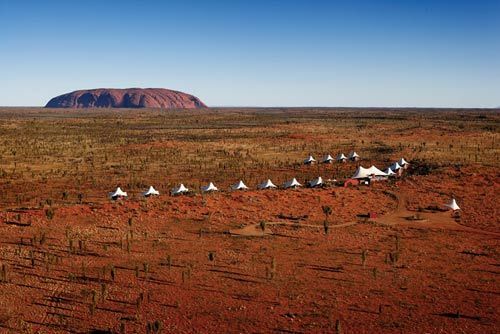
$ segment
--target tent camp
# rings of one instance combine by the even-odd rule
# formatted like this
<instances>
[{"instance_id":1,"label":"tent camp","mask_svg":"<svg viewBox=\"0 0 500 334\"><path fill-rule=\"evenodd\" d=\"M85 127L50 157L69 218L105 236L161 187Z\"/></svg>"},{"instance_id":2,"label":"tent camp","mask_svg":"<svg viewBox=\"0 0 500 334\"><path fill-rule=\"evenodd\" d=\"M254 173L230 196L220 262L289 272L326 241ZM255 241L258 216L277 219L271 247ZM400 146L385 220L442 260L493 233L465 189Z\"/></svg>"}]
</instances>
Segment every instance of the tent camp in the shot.
<instances>
[{"instance_id":1,"label":"tent camp","mask_svg":"<svg viewBox=\"0 0 500 334\"><path fill-rule=\"evenodd\" d=\"M407 168L408 168L409 163L403 158L401 158L398 162L398 163L401 167L406 169Z\"/></svg>"},{"instance_id":2,"label":"tent camp","mask_svg":"<svg viewBox=\"0 0 500 334\"><path fill-rule=\"evenodd\" d=\"M360 157L355 151L351 151L353 152L350 152L348 157L349 159L349 160L353 161L357 161L361 158Z\"/></svg>"},{"instance_id":3,"label":"tent camp","mask_svg":"<svg viewBox=\"0 0 500 334\"><path fill-rule=\"evenodd\" d=\"M329 154L325 156L322 161L324 163L332 163L334 161L333 157Z\"/></svg>"},{"instance_id":4,"label":"tent camp","mask_svg":"<svg viewBox=\"0 0 500 334\"><path fill-rule=\"evenodd\" d=\"M273 182L269 179L267 179L267 181L261 183L258 187L260 189L273 189L277 188L277 186L273 184Z\"/></svg>"},{"instance_id":5,"label":"tent camp","mask_svg":"<svg viewBox=\"0 0 500 334\"><path fill-rule=\"evenodd\" d=\"M201 188L202 192L209 192L218 191L218 188L211 182L206 186L202 186Z\"/></svg>"},{"instance_id":6,"label":"tent camp","mask_svg":"<svg viewBox=\"0 0 500 334\"><path fill-rule=\"evenodd\" d=\"M293 179L285 183L284 186L285 189L291 188L295 188L303 186L295 179L297 178L293 178Z\"/></svg>"},{"instance_id":7,"label":"tent camp","mask_svg":"<svg viewBox=\"0 0 500 334\"><path fill-rule=\"evenodd\" d=\"M147 191L143 193L143 196L147 197L154 196L158 196L160 194L159 191L158 191L152 186L151 185Z\"/></svg>"},{"instance_id":8,"label":"tent camp","mask_svg":"<svg viewBox=\"0 0 500 334\"><path fill-rule=\"evenodd\" d=\"M324 183L322 178L321 176L309 182L309 186L314 188L315 187L319 187L324 185Z\"/></svg>"},{"instance_id":9,"label":"tent camp","mask_svg":"<svg viewBox=\"0 0 500 334\"><path fill-rule=\"evenodd\" d=\"M455 199L453 197L451 201L451 202L445 205L448 207L452 209L453 211L460 210L460 208L457 203Z\"/></svg>"},{"instance_id":10,"label":"tent camp","mask_svg":"<svg viewBox=\"0 0 500 334\"><path fill-rule=\"evenodd\" d=\"M304 164L312 164L316 162L316 158L315 160L310 154L308 158L304 160Z\"/></svg>"},{"instance_id":11,"label":"tent camp","mask_svg":"<svg viewBox=\"0 0 500 334\"><path fill-rule=\"evenodd\" d=\"M343 153L339 153L341 154L338 154L336 158L337 162L346 162L347 158Z\"/></svg>"},{"instance_id":12,"label":"tent camp","mask_svg":"<svg viewBox=\"0 0 500 334\"><path fill-rule=\"evenodd\" d=\"M114 200L121 198L126 197L128 196L126 192L122 191L123 190L119 187L113 192L109 193L110 198Z\"/></svg>"},{"instance_id":13,"label":"tent camp","mask_svg":"<svg viewBox=\"0 0 500 334\"><path fill-rule=\"evenodd\" d=\"M249 189L243 182L241 179L239 182L231 187L233 191L234 190L245 190Z\"/></svg>"},{"instance_id":14,"label":"tent camp","mask_svg":"<svg viewBox=\"0 0 500 334\"><path fill-rule=\"evenodd\" d=\"M172 189L172 195L181 195L186 193L189 192L189 189L187 188L181 183L179 186Z\"/></svg>"},{"instance_id":15,"label":"tent camp","mask_svg":"<svg viewBox=\"0 0 500 334\"><path fill-rule=\"evenodd\" d=\"M359 166L356 171L354 175L350 178L355 179L363 179L380 180L387 179L388 175L388 174L380 170L374 166L372 166L368 168L364 168L361 166Z\"/></svg>"}]
</instances>

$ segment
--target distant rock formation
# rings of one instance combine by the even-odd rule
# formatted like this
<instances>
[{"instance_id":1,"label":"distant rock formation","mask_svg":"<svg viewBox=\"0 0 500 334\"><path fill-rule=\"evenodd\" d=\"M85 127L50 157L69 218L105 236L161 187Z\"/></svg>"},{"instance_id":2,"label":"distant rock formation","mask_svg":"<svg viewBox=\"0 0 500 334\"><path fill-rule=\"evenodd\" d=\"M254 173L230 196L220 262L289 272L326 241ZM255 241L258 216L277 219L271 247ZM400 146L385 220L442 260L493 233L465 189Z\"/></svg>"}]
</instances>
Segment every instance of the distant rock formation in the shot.
<instances>
[{"instance_id":1,"label":"distant rock formation","mask_svg":"<svg viewBox=\"0 0 500 334\"><path fill-rule=\"evenodd\" d=\"M52 98L45 106L47 108L153 108L176 109L187 109L206 108L206 105L196 97L182 92L159 88L148 88L144 89L138 88L132 88L128 89L102 89L80 90L69 93Z\"/></svg>"}]
</instances>

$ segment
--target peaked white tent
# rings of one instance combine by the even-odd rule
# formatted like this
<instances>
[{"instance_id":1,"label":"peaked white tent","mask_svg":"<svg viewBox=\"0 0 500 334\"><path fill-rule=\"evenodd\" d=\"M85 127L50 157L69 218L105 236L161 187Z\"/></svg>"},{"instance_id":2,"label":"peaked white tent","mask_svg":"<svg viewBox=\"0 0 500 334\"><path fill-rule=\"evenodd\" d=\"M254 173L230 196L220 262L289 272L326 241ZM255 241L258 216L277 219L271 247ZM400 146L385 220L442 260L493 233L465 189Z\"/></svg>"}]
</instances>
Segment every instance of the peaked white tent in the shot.
<instances>
[{"instance_id":1,"label":"peaked white tent","mask_svg":"<svg viewBox=\"0 0 500 334\"><path fill-rule=\"evenodd\" d=\"M267 179L267 181L261 183L258 187L260 189L273 189L278 187L269 179Z\"/></svg>"},{"instance_id":2,"label":"peaked white tent","mask_svg":"<svg viewBox=\"0 0 500 334\"><path fill-rule=\"evenodd\" d=\"M316 162L316 158L315 160L310 154L307 159L304 160L304 164L312 164L312 163Z\"/></svg>"},{"instance_id":3,"label":"peaked white tent","mask_svg":"<svg viewBox=\"0 0 500 334\"><path fill-rule=\"evenodd\" d=\"M239 182L231 187L234 190L245 190L249 189L243 182L241 179Z\"/></svg>"},{"instance_id":4,"label":"peaked white tent","mask_svg":"<svg viewBox=\"0 0 500 334\"><path fill-rule=\"evenodd\" d=\"M406 168L408 167L406 166L410 164L403 158L401 158L398 162L399 165L404 168Z\"/></svg>"},{"instance_id":5,"label":"peaked white tent","mask_svg":"<svg viewBox=\"0 0 500 334\"><path fill-rule=\"evenodd\" d=\"M333 157L329 154L325 156L322 161L324 163L332 163L334 161Z\"/></svg>"},{"instance_id":6,"label":"peaked white tent","mask_svg":"<svg viewBox=\"0 0 500 334\"><path fill-rule=\"evenodd\" d=\"M155 189L154 189L153 185L152 187L151 185L147 191L143 193L143 196L147 197L152 196L157 196L161 193Z\"/></svg>"},{"instance_id":7,"label":"peaked white tent","mask_svg":"<svg viewBox=\"0 0 500 334\"><path fill-rule=\"evenodd\" d=\"M364 168L361 166L359 166L356 171L355 174L351 177L354 179L361 179L370 178L368 179L377 178L383 178L388 176L388 174L380 170L374 166L372 166L368 168Z\"/></svg>"},{"instance_id":8,"label":"peaked white tent","mask_svg":"<svg viewBox=\"0 0 500 334\"><path fill-rule=\"evenodd\" d=\"M339 162L344 162L348 159L347 158L343 153L341 153L337 155L336 160Z\"/></svg>"},{"instance_id":9,"label":"peaked white tent","mask_svg":"<svg viewBox=\"0 0 500 334\"><path fill-rule=\"evenodd\" d=\"M218 188L211 182L206 186L202 186L201 188L202 192L209 192L218 191Z\"/></svg>"},{"instance_id":10,"label":"peaked white tent","mask_svg":"<svg viewBox=\"0 0 500 334\"><path fill-rule=\"evenodd\" d=\"M354 151L352 151L351 153L350 151L348 158L353 161L355 161L359 160L360 156Z\"/></svg>"},{"instance_id":11,"label":"peaked white tent","mask_svg":"<svg viewBox=\"0 0 500 334\"><path fill-rule=\"evenodd\" d=\"M285 182L284 187L285 188L295 188L303 186L295 179L297 178L293 178L293 179L287 182Z\"/></svg>"},{"instance_id":12,"label":"peaked white tent","mask_svg":"<svg viewBox=\"0 0 500 334\"><path fill-rule=\"evenodd\" d=\"M126 192L122 191L123 190L119 187L117 187L117 189L109 194L110 198L114 199L123 198L121 197L126 197L128 196Z\"/></svg>"},{"instance_id":13,"label":"peaked white tent","mask_svg":"<svg viewBox=\"0 0 500 334\"><path fill-rule=\"evenodd\" d=\"M401 169L402 168L398 162L394 162L390 167L390 169L394 172L395 172Z\"/></svg>"},{"instance_id":14,"label":"peaked white tent","mask_svg":"<svg viewBox=\"0 0 500 334\"><path fill-rule=\"evenodd\" d=\"M323 180L321 176L319 176L319 177L309 182L309 186L312 187L318 187L323 185L324 184Z\"/></svg>"},{"instance_id":15,"label":"peaked white tent","mask_svg":"<svg viewBox=\"0 0 500 334\"><path fill-rule=\"evenodd\" d=\"M179 186L172 189L172 195L180 195L189 192L189 189L187 188L181 183Z\"/></svg>"},{"instance_id":16,"label":"peaked white tent","mask_svg":"<svg viewBox=\"0 0 500 334\"><path fill-rule=\"evenodd\" d=\"M390 167L388 168L384 171L388 176L392 176L396 175L396 173L392 171L392 170Z\"/></svg>"},{"instance_id":17,"label":"peaked white tent","mask_svg":"<svg viewBox=\"0 0 500 334\"><path fill-rule=\"evenodd\" d=\"M447 203L446 206L452 209L453 211L460 210L460 208L457 203L455 199L453 197L451 201L448 205Z\"/></svg>"}]
</instances>

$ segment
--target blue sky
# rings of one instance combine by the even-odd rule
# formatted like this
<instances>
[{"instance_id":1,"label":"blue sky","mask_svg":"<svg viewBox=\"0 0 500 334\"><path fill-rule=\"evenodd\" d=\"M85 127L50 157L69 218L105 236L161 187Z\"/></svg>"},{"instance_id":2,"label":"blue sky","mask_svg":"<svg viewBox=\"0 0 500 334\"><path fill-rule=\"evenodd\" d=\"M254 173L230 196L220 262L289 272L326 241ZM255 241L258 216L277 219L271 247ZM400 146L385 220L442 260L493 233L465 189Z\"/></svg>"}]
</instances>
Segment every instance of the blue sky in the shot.
<instances>
[{"instance_id":1,"label":"blue sky","mask_svg":"<svg viewBox=\"0 0 500 334\"><path fill-rule=\"evenodd\" d=\"M0 106L42 106L53 96L78 89L108 87L164 87L192 93L211 106L383 106L500 107L500 0L492 1L426 1L395 0L391 1L284 1L223 1L144 1L50 0L42 1L0 0Z\"/></svg>"}]
</instances>

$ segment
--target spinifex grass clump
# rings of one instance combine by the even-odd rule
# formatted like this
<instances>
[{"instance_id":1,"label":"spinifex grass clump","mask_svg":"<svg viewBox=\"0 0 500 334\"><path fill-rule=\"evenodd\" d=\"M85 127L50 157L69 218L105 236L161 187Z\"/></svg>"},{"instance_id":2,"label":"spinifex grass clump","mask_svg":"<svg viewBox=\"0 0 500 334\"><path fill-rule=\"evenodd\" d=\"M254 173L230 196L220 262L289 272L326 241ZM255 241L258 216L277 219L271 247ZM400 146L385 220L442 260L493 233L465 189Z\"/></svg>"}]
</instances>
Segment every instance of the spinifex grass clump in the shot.
<instances>
[{"instance_id":1,"label":"spinifex grass clump","mask_svg":"<svg viewBox=\"0 0 500 334\"><path fill-rule=\"evenodd\" d=\"M276 277L277 271L277 262L275 257L272 257L270 267L266 266L266 277L269 279L273 279Z\"/></svg>"},{"instance_id":2,"label":"spinifex grass clump","mask_svg":"<svg viewBox=\"0 0 500 334\"><path fill-rule=\"evenodd\" d=\"M93 314L94 316L97 305L97 292L95 290L91 290L91 302L89 306L89 311L92 316Z\"/></svg>"},{"instance_id":3,"label":"spinifex grass clump","mask_svg":"<svg viewBox=\"0 0 500 334\"><path fill-rule=\"evenodd\" d=\"M157 320L153 322L148 322L146 328L146 333L149 334L157 334L161 333L163 326L161 321Z\"/></svg>"},{"instance_id":4,"label":"spinifex grass clump","mask_svg":"<svg viewBox=\"0 0 500 334\"><path fill-rule=\"evenodd\" d=\"M4 283L8 282L8 272L7 265L5 264L1 264L0 269L0 283Z\"/></svg>"}]
</instances>

